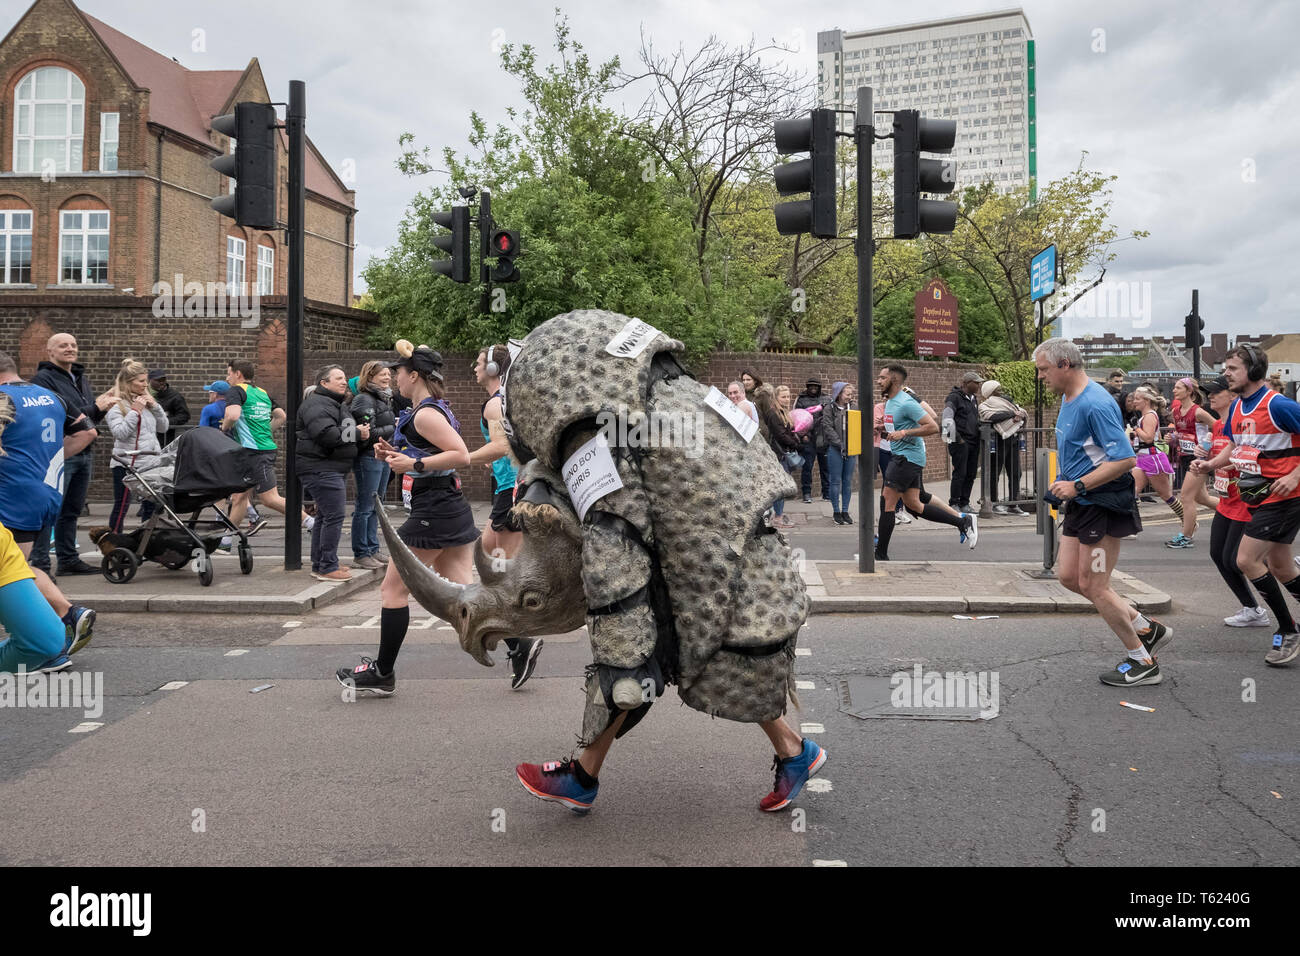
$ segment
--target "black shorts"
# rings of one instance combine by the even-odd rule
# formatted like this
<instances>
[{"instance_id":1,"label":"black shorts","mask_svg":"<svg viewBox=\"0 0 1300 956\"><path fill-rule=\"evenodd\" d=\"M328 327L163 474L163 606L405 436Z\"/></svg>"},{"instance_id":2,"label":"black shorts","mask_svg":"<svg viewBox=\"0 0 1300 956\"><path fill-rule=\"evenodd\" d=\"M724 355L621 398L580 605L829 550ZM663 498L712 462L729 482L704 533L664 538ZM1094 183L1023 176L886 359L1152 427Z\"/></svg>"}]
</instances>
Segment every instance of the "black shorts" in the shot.
<instances>
[{"instance_id":1,"label":"black shorts","mask_svg":"<svg viewBox=\"0 0 1300 956\"><path fill-rule=\"evenodd\" d=\"M39 532L38 530L28 530L8 528L17 544L34 542Z\"/></svg>"},{"instance_id":2,"label":"black shorts","mask_svg":"<svg viewBox=\"0 0 1300 956\"><path fill-rule=\"evenodd\" d=\"M500 490L495 494L490 515L490 527L496 532L521 532L522 528L511 514L511 509L514 502L514 488Z\"/></svg>"},{"instance_id":3,"label":"black shorts","mask_svg":"<svg viewBox=\"0 0 1300 956\"><path fill-rule=\"evenodd\" d=\"M253 487L254 493L260 494L277 488L277 480L274 467L277 453L275 450L254 450L252 462L252 468L256 483Z\"/></svg>"},{"instance_id":4,"label":"black shorts","mask_svg":"<svg viewBox=\"0 0 1300 956\"><path fill-rule=\"evenodd\" d=\"M1132 511L1119 512L1099 506L1070 502L1066 509L1061 531L1062 537L1072 537L1087 545L1095 545L1104 537L1122 538L1138 534L1142 529L1140 517Z\"/></svg>"},{"instance_id":5,"label":"black shorts","mask_svg":"<svg viewBox=\"0 0 1300 956\"><path fill-rule=\"evenodd\" d=\"M417 480L412 495L411 517L398 528L398 537L410 547L426 549L444 549L474 542L480 535L468 503L460 490L451 488L432 488Z\"/></svg>"},{"instance_id":6,"label":"black shorts","mask_svg":"<svg viewBox=\"0 0 1300 956\"><path fill-rule=\"evenodd\" d=\"M885 474L885 485L901 493L913 488L922 488L922 481L923 467L896 454L892 456Z\"/></svg>"},{"instance_id":7,"label":"black shorts","mask_svg":"<svg viewBox=\"0 0 1300 956\"><path fill-rule=\"evenodd\" d=\"M1244 536L1260 540L1277 543L1291 544L1295 539L1300 526L1300 498L1292 498L1279 501L1265 503L1251 510L1251 518L1244 532Z\"/></svg>"}]
</instances>

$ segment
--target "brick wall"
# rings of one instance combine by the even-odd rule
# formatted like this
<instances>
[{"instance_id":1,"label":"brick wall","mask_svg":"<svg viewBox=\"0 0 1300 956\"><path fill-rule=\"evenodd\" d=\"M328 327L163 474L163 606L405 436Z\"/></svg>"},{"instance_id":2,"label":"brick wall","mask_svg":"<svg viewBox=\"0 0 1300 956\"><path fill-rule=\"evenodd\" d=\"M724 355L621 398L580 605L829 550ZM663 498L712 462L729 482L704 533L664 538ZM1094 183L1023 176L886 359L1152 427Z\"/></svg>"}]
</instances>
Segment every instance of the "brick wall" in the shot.
<instances>
[{"instance_id":1,"label":"brick wall","mask_svg":"<svg viewBox=\"0 0 1300 956\"><path fill-rule=\"evenodd\" d=\"M256 382L283 404L286 400L285 297L262 299L256 327L244 328L245 319L237 315L219 318L195 316L155 316L151 297L86 295L57 297L29 295L0 297L0 350L13 354L23 378L30 378L45 358L45 342L55 332L69 332L77 338L82 362L97 394L111 387L123 357L130 357L169 372L169 384L186 396L194 423L207 397L201 387L223 377L230 358L253 360L258 372ZM358 349L378 319L372 313L308 301L305 315L304 342L342 349ZM96 468L91 497L111 498L110 458L112 442L105 426L95 444ZM215 299L193 303L211 314L218 310ZM304 363L309 375L313 360L309 355ZM283 445L282 429L276 439Z\"/></svg>"}]
</instances>

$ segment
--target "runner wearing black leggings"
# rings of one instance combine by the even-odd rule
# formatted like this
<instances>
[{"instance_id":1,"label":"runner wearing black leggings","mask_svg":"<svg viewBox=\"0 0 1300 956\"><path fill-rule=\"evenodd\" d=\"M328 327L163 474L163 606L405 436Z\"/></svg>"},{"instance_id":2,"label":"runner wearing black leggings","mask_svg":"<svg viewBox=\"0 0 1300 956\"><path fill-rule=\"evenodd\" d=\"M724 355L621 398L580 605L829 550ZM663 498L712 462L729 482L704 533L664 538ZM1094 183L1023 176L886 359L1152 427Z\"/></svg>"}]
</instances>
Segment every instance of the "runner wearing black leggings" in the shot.
<instances>
[{"instance_id":1,"label":"runner wearing black leggings","mask_svg":"<svg viewBox=\"0 0 1300 956\"><path fill-rule=\"evenodd\" d=\"M1211 557L1228 587L1241 604L1241 610L1224 620L1227 625L1237 627L1268 627L1272 624L1266 609L1257 604L1246 577L1238 568L1236 556L1243 534L1250 520L1249 510L1241 499L1237 485L1237 470L1227 466L1214 472L1213 486L1219 498L1211 527ZM1208 455L1199 448L1195 453L1197 458L1213 458L1231 443L1223 434L1223 421L1233 400L1226 378L1219 376L1205 386L1209 396L1210 406L1220 418L1212 424L1212 444Z\"/></svg>"}]
</instances>

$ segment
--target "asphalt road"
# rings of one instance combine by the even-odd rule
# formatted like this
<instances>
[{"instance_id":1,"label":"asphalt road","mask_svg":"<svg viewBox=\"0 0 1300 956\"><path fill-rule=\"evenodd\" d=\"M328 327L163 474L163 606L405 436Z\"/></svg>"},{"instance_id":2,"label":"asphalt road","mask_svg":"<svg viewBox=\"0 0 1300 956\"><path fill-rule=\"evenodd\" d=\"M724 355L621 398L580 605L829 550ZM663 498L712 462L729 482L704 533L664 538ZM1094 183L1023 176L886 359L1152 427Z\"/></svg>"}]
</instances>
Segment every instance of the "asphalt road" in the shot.
<instances>
[{"instance_id":1,"label":"asphalt road","mask_svg":"<svg viewBox=\"0 0 1300 956\"><path fill-rule=\"evenodd\" d=\"M1222 617L1237 610L1202 548L1176 552L1162 547L1174 527L1155 521L1122 551L1121 568L1173 595L1174 643L1160 657L1165 683L1124 692L1096 680L1123 655L1118 642L1096 617L1075 614L958 621L939 615L813 616L800 636L801 711L790 716L831 755L823 772L788 811L761 815L756 802L772 785L770 748L757 728L706 718L669 697L612 750L594 812L584 819L530 797L513 778L514 764L567 757L580 726L582 668L590 659L584 631L548 638L536 677L519 693L509 691L506 667L482 668L460 650L451 631L419 611L398 665L399 692L392 699L344 702L332 670L376 649L377 589L302 617L138 614L103 617L92 643L75 657L78 673L103 674L103 714L71 708L8 709L0 714L0 864L657 864L1040 865L1293 864L1300 856L1299 667L1273 669L1263 663L1269 632L1223 627ZM912 670L981 672L998 678L997 717L973 721L863 719L841 712L842 681ZM989 526L972 555L947 528L902 528L891 550L901 558L1027 560L1040 552L1027 519L1024 528ZM812 559L848 559L856 550L856 527L792 533ZM1156 709L1148 713L1118 706L1120 698ZM59 827L49 827L49 806L59 806Z\"/></svg>"}]
</instances>

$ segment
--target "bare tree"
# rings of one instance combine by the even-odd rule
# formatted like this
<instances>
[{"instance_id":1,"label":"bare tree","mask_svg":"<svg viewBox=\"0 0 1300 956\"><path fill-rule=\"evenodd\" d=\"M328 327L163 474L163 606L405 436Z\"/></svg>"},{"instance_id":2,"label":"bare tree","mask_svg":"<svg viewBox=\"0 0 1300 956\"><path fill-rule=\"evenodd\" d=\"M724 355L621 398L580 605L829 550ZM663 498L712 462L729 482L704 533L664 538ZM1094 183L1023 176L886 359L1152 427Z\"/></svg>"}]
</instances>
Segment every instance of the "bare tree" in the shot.
<instances>
[{"instance_id":1,"label":"bare tree","mask_svg":"<svg viewBox=\"0 0 1300 956\"><path fill-rule=\"evenodd\" d=\"M707 255L710 238L718 234L714 217L730 210L718 208L719 199L743 201L743 190L724 188L744 179L754 166L763 163L770 168L774 152L774 123L809 109L814 96L811 83L804 73L770 61L773 54L794 51L775 42L762 46L753 38L746 44L733 47L712 36L692 54L680 46L670 56L659 53L643 30L636 72L619 74L620 88L649 86L637 120L622 132L645 145L693 203L697 262L705 288L712 282Z\"/></svg>"}]
</instances>

